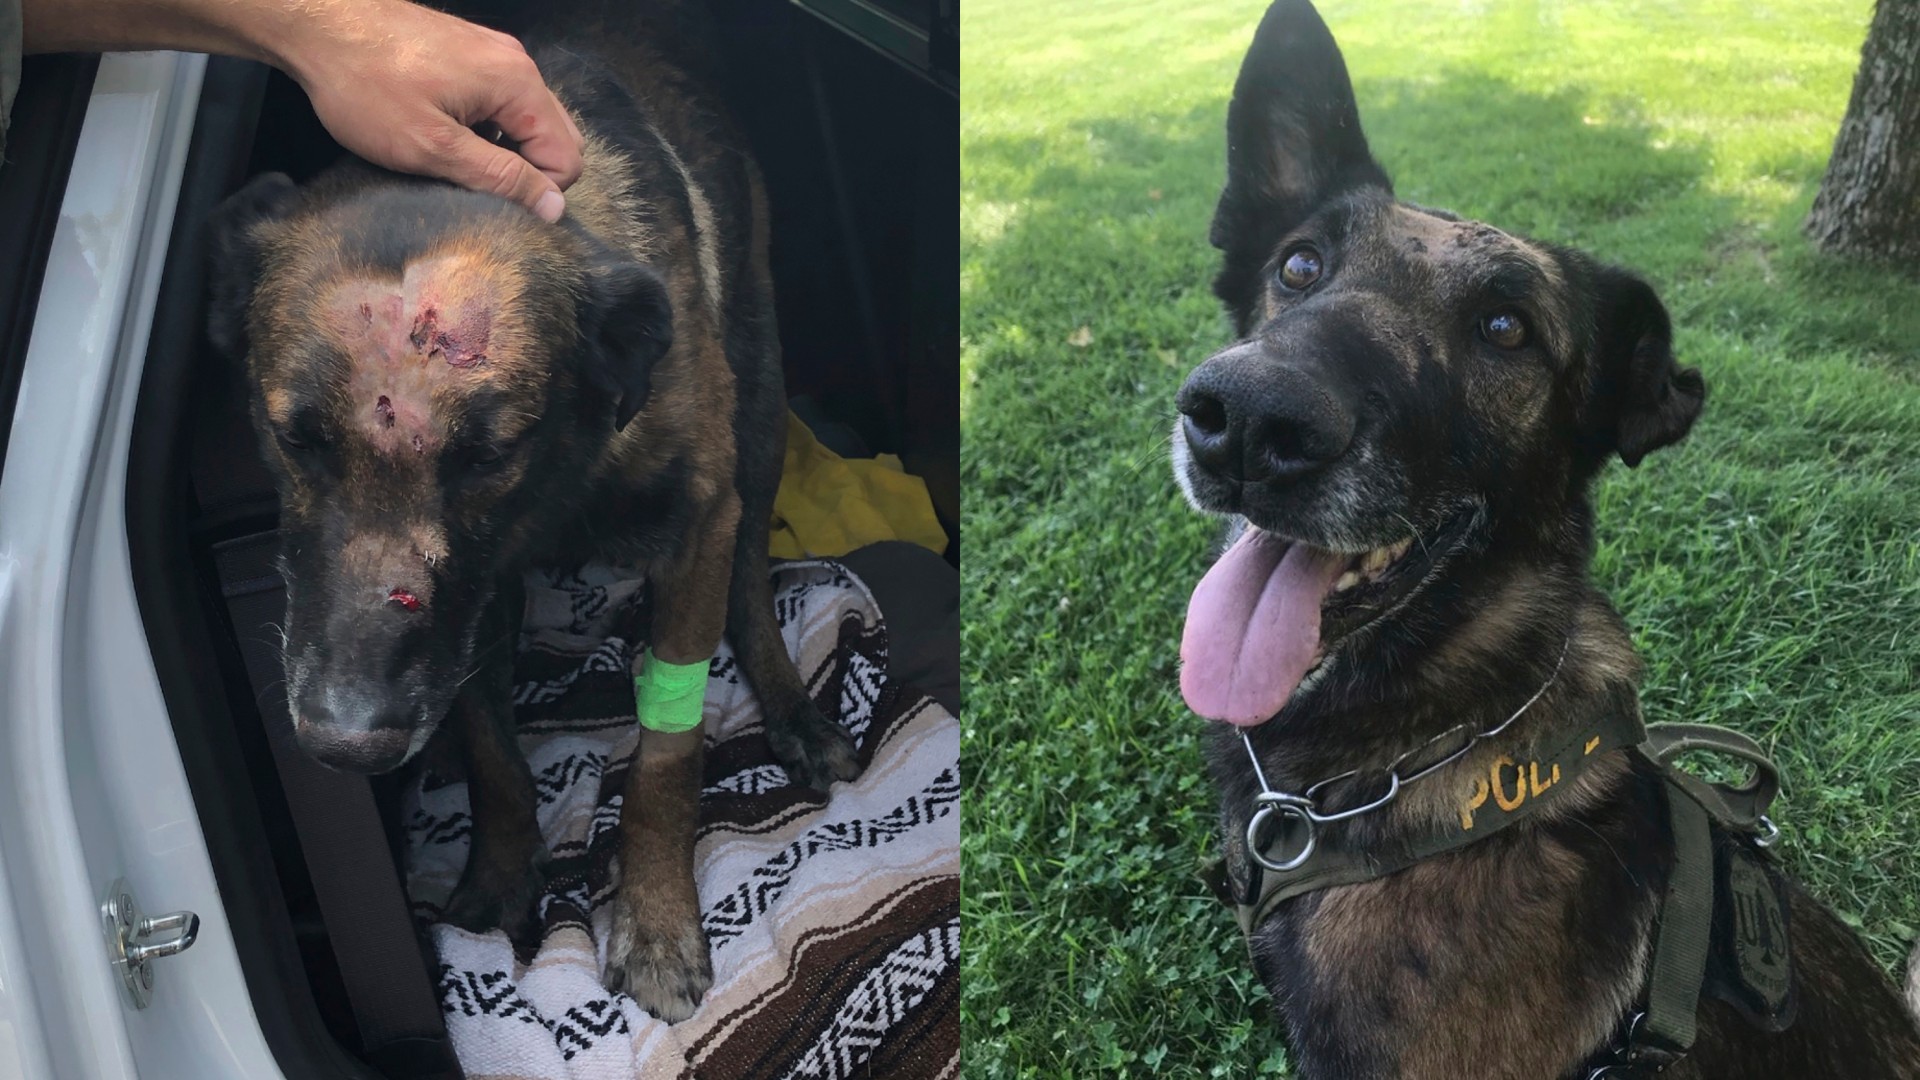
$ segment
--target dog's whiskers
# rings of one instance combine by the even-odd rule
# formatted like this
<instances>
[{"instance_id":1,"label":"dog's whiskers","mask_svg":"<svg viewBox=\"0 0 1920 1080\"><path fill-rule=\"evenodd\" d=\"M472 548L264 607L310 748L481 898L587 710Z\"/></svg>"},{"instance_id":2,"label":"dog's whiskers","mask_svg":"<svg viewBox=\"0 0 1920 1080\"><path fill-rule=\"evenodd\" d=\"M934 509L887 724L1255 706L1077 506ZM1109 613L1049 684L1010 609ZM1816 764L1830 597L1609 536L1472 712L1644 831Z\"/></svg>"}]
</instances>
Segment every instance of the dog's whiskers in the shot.
<instances>
[{"instance_id":1,"label":"dog's whiskers","mask_svg":"<svg viewBox=\"0 0 1920 1080\"><path fill-rule=\"evenodd\" d=\"M1407 525L1415 540L1422 549L1423 557L1430 557L1431 553L1425 540L1416 526L1407 518L1396 511L1392 515Z\"/></svg>"},{"instance_id":2,"label":"dog's whiskers","mask_svg":"<svg viewBox=\"0 0 1920 1080\"><path fill-rule=\"evenodd\" d=\"M482 670L493 651L513 638L516 631L508 631L497 638L476 654L473 667L461 680L454 685L457 690Z\"/></svg>"},{"instance_id":3,"label":"dog's whiskers","mask_svg":"<svg viewBox=\"0 0 1920 1080\"><path fill-rule=\"evenodd\" d=\"M1128 469L1125 479L1132 480L1140 476L1153 462L1164 458L1166 449L1171 445L1173 434L1170 432L1156 441L1138 457Z\"/></svg>"}]
</instances>

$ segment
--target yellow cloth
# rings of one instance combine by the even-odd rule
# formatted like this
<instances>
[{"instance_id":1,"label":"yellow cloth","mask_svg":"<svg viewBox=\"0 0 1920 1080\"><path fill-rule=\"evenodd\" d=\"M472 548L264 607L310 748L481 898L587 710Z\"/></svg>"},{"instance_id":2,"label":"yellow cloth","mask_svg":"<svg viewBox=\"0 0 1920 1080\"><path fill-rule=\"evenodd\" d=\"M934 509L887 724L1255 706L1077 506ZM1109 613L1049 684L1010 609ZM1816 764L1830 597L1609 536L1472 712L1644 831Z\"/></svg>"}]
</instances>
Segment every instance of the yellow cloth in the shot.
<instances>
[{"instance_id":1,"label":"yellow cloth","mask_svg":"<svg viewBox=\"0 0 1920 1080\"><path fill-rule=\"evenodd\" d=\"M775 502L770 554L777 559L843 555L863 545L885 540L906 540L942 554L948 542L923 480L904 471L898 457L884 454L872 459L845 459L820 443L801 419L790 411L784 465Z\"/></svg>"}]
</instances>

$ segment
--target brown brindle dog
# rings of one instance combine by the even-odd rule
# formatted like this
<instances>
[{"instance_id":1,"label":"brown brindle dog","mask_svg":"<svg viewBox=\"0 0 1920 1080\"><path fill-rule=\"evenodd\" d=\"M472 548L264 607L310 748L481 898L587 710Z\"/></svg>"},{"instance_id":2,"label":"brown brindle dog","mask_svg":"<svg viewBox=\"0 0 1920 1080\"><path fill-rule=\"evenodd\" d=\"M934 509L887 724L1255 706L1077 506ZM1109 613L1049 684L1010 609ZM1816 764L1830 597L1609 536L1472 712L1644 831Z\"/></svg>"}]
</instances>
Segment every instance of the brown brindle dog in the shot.
<instances>
[{"instance_id":1,"label":"brown brindle dog","mask_svg":"<svg viewBox=\"0 0 1920 1080\"><path fill-rule=\"evenodd\" d=\"M1228 115L1228 175L1211 234L1225 259L1215 287L1235 321L1239 339L1195 369L1180 392L1173 455L1178 481L1197 509L1227 518L1229 546L1193 594L1183 645L1182 691L1197 712L1220 721L1208 757L1220 792L1229 897L1246 898L1252 873L1244 835L1260 789L1243 732L1272 790L1297 793L1354 769L1362 780L1326 788L1328 814L1377 798L1390 764L1452 732L1499 732L1373 812L1323 825L1322 840L1374 851L1461 813L1471 779L1616 716L1637 722L1640 664L1620 616L1587 578L1594 536L1588 486L1612 455L1630 465L1685 436L1704 402L1701 374L1675 364L1668 315L1645 281L1580 254L1400 201L1366 146L1345 65L1326 27L1306 0L1281 0L1270 8L1243 63ZM1587 1080L1645 993L1659 902L1675 864L1665 785L1650 765L1616 749L1597 753L1542 810L1504 830L1381 877L1286 898L1250 931L1252 957L1278 1008L1302 1080ZM1701 1080L1882 1080L1920 1077L1920 1032L1892 983L1842 921L1798 887L1788 885L1796 1020L1774 1033L1748 1023L1715 989L1728 977L1720 954L1709 965L1692 1052L1663 1075ZM1715 829L1714 844L1751 850L1752 838Z\"/></svg>"},{"instance_id":2,"label":"brown brindle dog","mask_svg":"<svg viewBox=\"0 0 1920 1080\"><path fill-rule=\"evenodd\" d=\"M417 754L448 715L469 775L474 831L469 863L445 917L460 926L524 933L544 881L532 776L514 741L510 672L525 567L602 560L643 567L654 591L650 648L668 664L704 664L726 633L763 711L774 752L796 783L823 788L858 771L851 737L814 707L785 649L772 608L766 549L786 424L767 260L768 218L756 167L721 111L685 18L650 7L601 20L571 10L559 31L528 33L529 49L586 136L585 167L561 224L549 225L502 199L344 163L301 188L282 175L258 177L216 215L210 337L222 351L246 358L254 420L281 489L287 692L301 746L332 767L370 773L393 770ZM691 868L700 781L701 731L642 734L623 797L620 886L614 902L605 980L669 1022L689 1016L712 980Z\"/></svg>"}]
</instances>

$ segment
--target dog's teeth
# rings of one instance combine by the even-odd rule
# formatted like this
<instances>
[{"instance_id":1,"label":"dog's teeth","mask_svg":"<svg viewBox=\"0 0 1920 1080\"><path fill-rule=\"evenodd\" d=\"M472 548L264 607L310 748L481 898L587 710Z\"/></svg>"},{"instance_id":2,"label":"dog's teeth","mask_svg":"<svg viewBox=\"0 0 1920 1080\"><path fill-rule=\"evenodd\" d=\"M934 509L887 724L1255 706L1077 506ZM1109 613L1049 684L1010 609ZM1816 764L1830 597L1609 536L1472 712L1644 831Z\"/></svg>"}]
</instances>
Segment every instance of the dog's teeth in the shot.
<instances>
[{"instance_id":1,"label":"dog's teeth","mask_svg":"<svg viewBox=\"0 0 1920 1080\"><path fill-rule=\"evenodd\" d=\"M1360 567L1361 574L1370 575L1377 573L1387 565L1391 558L1390 550L1383 548L1370 550L1363 558Z\"/></svg>"},{"instance_id":2,"label":"dog's teeth","mask_svg":"<svg viewBox=\"0 0 1920 1080\"><path fill-rule=\"evenodd\" d=\"M1336 580L1333 591L1338 592L1347 590L1358 584L1360 580L1360 573L1350 570L1342 574L1340 578Z\"/></svg>"},{"instance_id":3,"label":"dog's teeth","mask_svg":"<svg viewBox=\"0 0 1920 1080\"><path fill-rule=\"evenodd\" d=\"M1336 583L1336 590L1347 588L1359 580L1370 579L1380 574L1390 565L1407 552L1411 540L1386 547L1372 549L1361 556L1353 568Z\"/></svg>"}]
</instances>

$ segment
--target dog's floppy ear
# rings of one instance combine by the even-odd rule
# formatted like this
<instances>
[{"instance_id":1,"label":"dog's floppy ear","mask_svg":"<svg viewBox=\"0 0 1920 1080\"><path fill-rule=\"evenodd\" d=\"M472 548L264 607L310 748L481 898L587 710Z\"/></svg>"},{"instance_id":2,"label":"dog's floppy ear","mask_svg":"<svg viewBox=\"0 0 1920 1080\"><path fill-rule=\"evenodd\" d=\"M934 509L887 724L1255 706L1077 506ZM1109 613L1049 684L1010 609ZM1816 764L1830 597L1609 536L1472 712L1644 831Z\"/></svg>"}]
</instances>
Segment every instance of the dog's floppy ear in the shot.
<instances>
[{"instance_id":1,"label":"dog's floppy ear","mask_svg":"<svg viewBox=\"0 0 1920 1080\"><path fill-rule=\"evenodd\" d=\"M585 295L578 310L585 377L589 385L603 391L616 402L615 427L621 429L642 409L648 396L653 365L672 346L673 326L671 300L664 282L649 268L628 258L608 257L597 260L588 270Z\"/></svg>"},{"instance_id":2,"label":"dog's floppy ear","mask_svg":"<svg viewBox=\"0 0 1920 1080\"><path fill-rule=\"evenodd\" d=\"M299 204L300 192L288 175L275 172L256 177L216 207L209 219L209 296L208 337L217 350L234 360L245 356L247 312L260 272L262 239L256 227L285 217Z\"/></svg>"},{"instance_id":3,"label":"dog's floppy ear","mask_svg":"<svg viewBox=\"0 0 1920 1080\"><path fill-rule=\"evenodd\" d=\"M1584 428L1597 449L1597 460L1615 450L1627 466L1635 468L1648 453L1684 439L1703 407L1706 389L1699 369L1678 367L1673 355L1671 325L1667 311L1647 281L1625 271L1604 267L1597 276L1597 347L1591 376Z\"/></svg>"},{"instance_id":4,"label":"dog's floppy ear","mask_svg":"<svg viewBox=\"0 0 1920 1080\"><path fill-rule=\"evenodd\" d=\"M1336 194L1370 184L1391 191L1391 181L1369 152L1345 62L1327 26L1308 0L1277 0L1266 12L1240 70L1228 111L1228 171L1210 231L1210 242L1227 256L1215 290L1242 321L1259 294L1259 274L1279 237Z\"/></svg>"}]
</instances>

